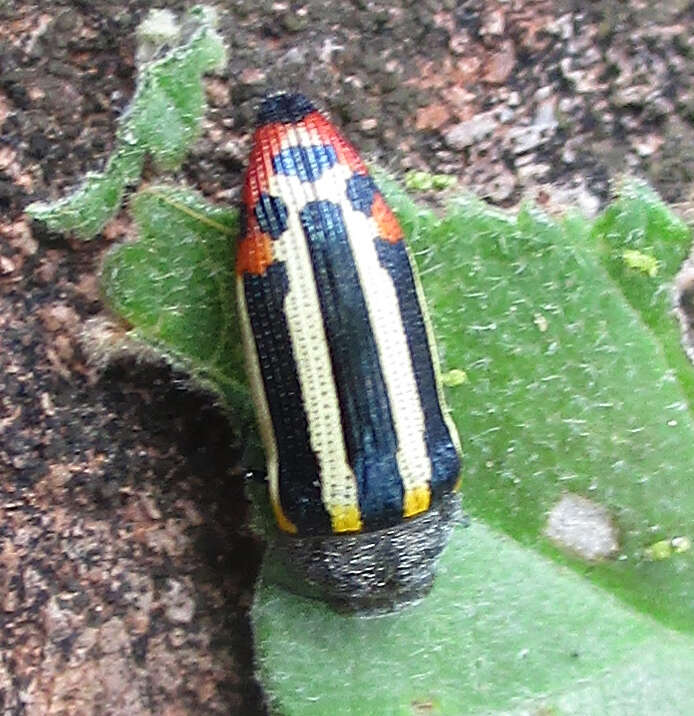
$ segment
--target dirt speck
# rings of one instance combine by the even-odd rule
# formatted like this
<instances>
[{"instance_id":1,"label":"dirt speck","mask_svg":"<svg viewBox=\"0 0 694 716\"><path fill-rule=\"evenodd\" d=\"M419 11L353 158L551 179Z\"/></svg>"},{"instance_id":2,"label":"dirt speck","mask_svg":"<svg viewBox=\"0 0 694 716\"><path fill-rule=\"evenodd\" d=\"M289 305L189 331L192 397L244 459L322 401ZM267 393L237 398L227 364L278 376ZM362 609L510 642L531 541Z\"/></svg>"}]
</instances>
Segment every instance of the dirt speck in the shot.
<instances>
[{"instance_id":1,"label":"dirt speck","mask_svg":"<svg viewBox=\"0 0 694 716\"><path fill-rule=\"evenodd\" d=\"M607 509L598 503L576 494L565 493L550 511L544 532L545 535L559 546L576 554L589 561L600 560L614 556L619 549L617 530Z\"/></svg>"}]
</instances>

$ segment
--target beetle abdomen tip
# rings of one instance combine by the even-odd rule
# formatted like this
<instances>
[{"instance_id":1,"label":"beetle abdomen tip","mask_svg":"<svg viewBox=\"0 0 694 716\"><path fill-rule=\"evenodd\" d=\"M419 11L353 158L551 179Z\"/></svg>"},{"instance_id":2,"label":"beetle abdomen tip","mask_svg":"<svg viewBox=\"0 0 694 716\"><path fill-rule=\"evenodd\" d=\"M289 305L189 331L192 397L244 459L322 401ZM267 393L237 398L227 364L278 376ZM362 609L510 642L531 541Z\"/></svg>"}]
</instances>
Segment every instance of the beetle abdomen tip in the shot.
<instances>
[{"instance_id":1,"label":"beetle abdomen tip","mask_svg":"<svg viewBox=\"0 0 694 716\"><path fill-rule=\"evenodd\" d=\"M376 531L324 537L303 537L276 532L269 536L270 541L266 554L265 575L273 581L298 594L323 600L339 612L356 612L366 615L377 615L393 612L420 600L428 594L434 581L438 560L456 524L463 524L460 495L448 492L426 513L392 527Z\"/></svg>"}]
</instances>

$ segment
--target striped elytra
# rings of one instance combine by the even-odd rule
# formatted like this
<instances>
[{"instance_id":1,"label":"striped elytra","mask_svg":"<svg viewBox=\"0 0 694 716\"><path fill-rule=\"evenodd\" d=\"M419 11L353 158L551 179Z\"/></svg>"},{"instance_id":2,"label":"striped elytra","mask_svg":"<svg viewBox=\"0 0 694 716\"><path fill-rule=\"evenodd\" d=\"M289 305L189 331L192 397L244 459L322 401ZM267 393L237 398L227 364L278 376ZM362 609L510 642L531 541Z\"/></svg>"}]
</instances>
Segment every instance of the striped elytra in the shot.
<instances>
[{"instance_id":1,"label":"striped elytra","mask_svg":"<svg viewBox=\"0 0 694 716\"><path fill-rule=\"evenodd\" d=\"M418 521L432 513L421 529L443 520L441 504L449 505L460 474L459 439L444 406L438 371L436 351L421 289L398 223L358 153L304 95L282 93L266 97L260 108L242 198L242 236L236 253L237 290L249 376L266 454L270 500L279 530L296 539L327 538L339 553L347 538L370 534L396 534L400 526L416 535Z\"/></svg>"}]
</instances>

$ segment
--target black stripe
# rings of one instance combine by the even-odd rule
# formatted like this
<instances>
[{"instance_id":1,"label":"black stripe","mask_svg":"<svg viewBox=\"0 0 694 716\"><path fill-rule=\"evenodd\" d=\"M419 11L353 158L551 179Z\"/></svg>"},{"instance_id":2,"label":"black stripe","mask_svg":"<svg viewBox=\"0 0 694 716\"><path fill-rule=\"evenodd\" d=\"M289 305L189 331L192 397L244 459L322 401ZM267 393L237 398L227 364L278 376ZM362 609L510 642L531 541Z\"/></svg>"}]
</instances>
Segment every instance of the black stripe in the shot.
<instances>
[{"instance_id":1,"label":"black stripe","mask_svg":"<svg viewBox=\"0 0 694 716\"><path fill-rule=\"evenodd\" d=\"M375 195L378 191L373 178L369 175L355 173L348 179L346 193L355 211L359 211L368 216L372 216L372 207Z\"/></svg>"},{"instance_id":2,"label":"black stripe","mask_svg":"<svg viewBox=\"0 0 694 716\"><path fill-rule=\"evenodd\" d=\"M395 286L403 324L412 361L425 421L425 441L432 468L431 488L433 497L438 497L454 485L460 472L460 459L443 416L436 388L434 367L425 325L406 248L403 242L392 243L376 238L376 247L381 265L387 270Z\"/></svg>"},{"instance_id":3,"label":"black stripe","mask_svg":"<svg viewBox=\"0 0 694 716\"><path fill-rule=\"evenodd\" d=\"M332 532L331 520L322 502L318 461L310 446L307 420L302 401L302 395L293 355L292 346L284 310L284 302L288 289L288 280L283 263L275 263L269 267L264 276L245 274L244 287L248 313L254 336L264 386L278 450L280 503L286 516L296 525L300 534L328 534Z\"/></svg>"},{"instance_id":4,"label":"black stripe","mask_svg":"<svg viewBox=\"0 0 694 716\"><path fill-rule=\"evenodd\" d=\"M337 390L348 458L357 480L359 504L365 529L373 529L402 522L403 487L396 460L397 440L376 346L340 206L328 201L314 201L308 203L299 213L311 256Z\"/></svg>"},{"instance_id":5,"label":"black stripe","mask_svg":"<svg viewBox=\"0 0 694 716\"><path fill-rule=\"evenodd\" d=\"M275 122L284 123L295 123L300 121L307 115L315 110L314 105L303 94L283 92L266 96L262 102L258 111L257 120L258 126Z\"/></svg>"},{"instance_id":6,"label":"black stripe","mask_svg":"<svg viewBox=\"0 0 694 716\"><path fill-rule=\"evenodd\" d=\"M272 239L277 240L287 228L288 216L288 211L285 202L279 197L263 192L258 199L254 211L261 231L270 235Z\"/></svg>"}]
</instances>

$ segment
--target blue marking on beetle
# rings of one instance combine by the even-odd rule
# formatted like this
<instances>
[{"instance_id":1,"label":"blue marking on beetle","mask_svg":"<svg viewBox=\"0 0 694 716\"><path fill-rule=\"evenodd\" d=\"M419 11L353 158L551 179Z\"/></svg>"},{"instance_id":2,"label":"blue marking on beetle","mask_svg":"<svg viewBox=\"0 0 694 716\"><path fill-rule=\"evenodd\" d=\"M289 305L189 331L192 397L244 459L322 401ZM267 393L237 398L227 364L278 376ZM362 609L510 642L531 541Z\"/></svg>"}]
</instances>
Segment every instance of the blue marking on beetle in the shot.
<instances>
[{"instance_id":1,"label":"blue marking on beetle","mask_svg":"<svg viewBox=\"0 0 694 716\"><path fill-rule=\"evenodd\" d=\"M269 266L264 276L245 274L244 288L248 313L254 335L259 362L278 452L280 503L285 514L303 534L325 534L331 532L331 520L323 505L320 486L320 472L317 459L310 447L307 417L303 406L301 389L291 348L291 341L283 304L288 290L288 278L283 263L278 262Z\"/></svg>"},{"instance_id":2,"label":"blue marking on beetle","mask_svg":"<svg viewBox=\"0 0 694 716\"><path fill-rule=\"evenodd\" d=\"M372 529L402 521L403 488L396 461L397 441L386 388L353 255L350 248L341 208L335 203L322 200L310 202L300 211L300 218L310 251L338 395L348 458L356 476L360 508L365 529Z\"/></svg>"},{"instance_id":3,"label":"blue marking on beetle","mask_svg":"<svg viewBox=\"0 0 694 716\"><path fill-rule=\"evenodd\" d=\"M302 94L298 93L291 94L285 93L273 95L265 97L258 111L257 120L259 126L270 123L278 122L283 123L295 123L300 121L308 114L315 111L315 107L311 101Z\"/></svg>"},{"instance_id":4,"label":"blue marking on beetle","mask_svg":"<svg viewBox=\"0 0 694 716\"><path fill-rule=\"evenodd\" d=\"M436 388L434 366L425 326L417 295L411 265L403 242L393 243L376 238L376 247L380 263L388 272L395 287L408 345L412 358L415 377L425 419L425 441L432 468L431 489L433 497L437 497L450 490L458 478L461 466L460 459L443 416Z\"/></svg>"},{"instance_id":5,"label":"blue marking on beetle","mask_svg":"<svg viewBox=\"0 0 694 716\"><path fill-rule=\"evenodd\" d=\"M281 198L262 192L254 209L261 231L268 234L274 239L278 239L287 227L287 223L288 213L286 205Z\"/></svg>"},{"instance_id":6,"label":"blue marking on beetle","mask_svg":"<svg viewBox=\"0 0 694 716\"><path fill-rule=\"evenodd\" d=\"M333 167L337 162L336 150L330 145L317 144L308 147L302 146L293 146L285 148L273 157L272 162L275 173L293 176L297 176L303 182L312 182L318 180L325 170Z\"/></svg>"},{"instance_id":7,"label":"blue marking on beetle","mask_svg":"<svg viewBox=\"0 0 694 716\"><path fill-rule=\"evenodd\" d=\"M355 211L359 211L368 216L371 216L374 197L378 189L371 175L355 174L347 181L347 195Z\"/></svg>"}]
</instances>

